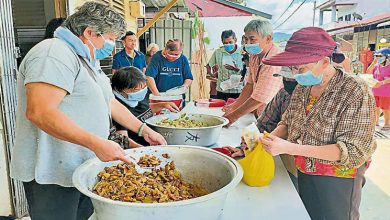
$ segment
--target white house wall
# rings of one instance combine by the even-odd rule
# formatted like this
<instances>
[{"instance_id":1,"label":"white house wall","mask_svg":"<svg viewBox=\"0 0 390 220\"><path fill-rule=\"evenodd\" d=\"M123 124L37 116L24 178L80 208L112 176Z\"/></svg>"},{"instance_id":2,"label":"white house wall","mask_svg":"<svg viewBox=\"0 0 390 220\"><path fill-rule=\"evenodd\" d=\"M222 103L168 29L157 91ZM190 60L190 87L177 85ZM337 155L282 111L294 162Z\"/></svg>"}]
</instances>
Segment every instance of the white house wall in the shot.
<instances>
[{"instance_id":1,"label":"white house wall","mask_svg":"<svg viewBox=\"0 0 390 220\"><path fill-rule=\"evenodd\" d=\"M336 20L340 17L345 15L352 14L355 12L360 15L365 19L378 15L389 12L390 10L390 0L352 0L354 1L349 1L357 4L354 6L338 6L337 9ZM331 21L331 19L329 16L332 13L328 11L329 12L324 12L326 16L324 16L324 20L323 24L328 26ZM338 1L338 3L348 3L345 1ZM353 16L351 19L353 20Z\"/></svg>"},{"instance_id":2,"label":"white house wall","mask_svg":"<svg viewBox=\"0 0 390 220\"><path fill-rule=\"evenodd\" d=\"M357 6L355 5L351 6L347 6L339 7L337 13L337 20L339 17L343 17L345 21L345 15L351 14L356 11ZM353 20L352 14L351 16L351 20Z\"/></svg>"}]
</instances>

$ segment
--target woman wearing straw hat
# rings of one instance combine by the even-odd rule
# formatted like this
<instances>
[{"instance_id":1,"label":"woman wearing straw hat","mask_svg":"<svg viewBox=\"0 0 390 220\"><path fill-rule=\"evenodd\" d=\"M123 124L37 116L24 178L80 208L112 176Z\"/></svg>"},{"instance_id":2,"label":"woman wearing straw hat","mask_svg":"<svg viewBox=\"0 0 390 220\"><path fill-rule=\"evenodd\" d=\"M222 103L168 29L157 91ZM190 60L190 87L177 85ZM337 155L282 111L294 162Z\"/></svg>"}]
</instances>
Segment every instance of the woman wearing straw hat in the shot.
<instances>
[{"instance_id":1,"label":"woman wearing straw hat","mask_svg":"<svg viewBox=\"0 0 390 220\"><path fill-rule=\"evenodd\" d=\"M291 77L296 79L298 84L291 98L290 104L277 127L268 138L261 139L266 150L273 155L287 154L295 156L295 164L298 170L298 181L299 193L312 219L330 219L334 220L359 219L359 207L362 187L364 183L364 174L368 161L376 148L376 143L373 137L375 126L375 100L370 90L364 82L353 76L333 67L330 56L336 45L332 38L321 28L310 27L301 29L293 34L286 46L285 52L263 60L264 64L289 67L292 73Z\"/></svg>"}]
</instances>

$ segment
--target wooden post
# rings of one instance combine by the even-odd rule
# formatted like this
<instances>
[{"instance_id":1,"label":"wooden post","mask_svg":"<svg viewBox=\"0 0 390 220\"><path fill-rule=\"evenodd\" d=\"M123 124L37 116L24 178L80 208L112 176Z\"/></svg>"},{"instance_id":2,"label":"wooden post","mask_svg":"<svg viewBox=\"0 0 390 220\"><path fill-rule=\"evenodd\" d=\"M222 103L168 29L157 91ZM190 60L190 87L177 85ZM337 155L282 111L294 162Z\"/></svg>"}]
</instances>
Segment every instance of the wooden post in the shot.
<instances>
[{"instance_id":1,"label":"wooden post","mask_svg":"<svg viewBox=\"0 0 390 220\"><path fill-rule=\"evenodd\" d=\"M160 11L154 16L152 20L147 23L141 30L137 32L137 37L139 37L147 30L163 15L179 0L172 0Z\"/></svg>"}]
</instances>

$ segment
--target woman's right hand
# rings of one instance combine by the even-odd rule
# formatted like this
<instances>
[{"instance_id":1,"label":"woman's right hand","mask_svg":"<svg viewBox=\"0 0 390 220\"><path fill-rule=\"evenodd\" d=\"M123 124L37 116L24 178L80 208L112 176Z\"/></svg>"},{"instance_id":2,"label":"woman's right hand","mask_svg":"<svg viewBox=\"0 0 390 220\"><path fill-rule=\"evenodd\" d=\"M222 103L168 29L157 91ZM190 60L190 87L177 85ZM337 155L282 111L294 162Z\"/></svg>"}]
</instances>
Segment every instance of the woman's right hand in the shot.
<instances>
[{"instance_id":1,"label":"woman's right hand","mask_svg":"<svg viewBox=\"0 0 390 220\"><path fill-rule=\"evenodd\" d=\"M109 161L120 160L124 162L129 164L132 162L125 152L120 146L120 145L115 142L110 140L106 140L102 138L99 138L99 140L95 142L94 146L90 148L101 161L105 162Z\"/></svg>"}]
</instances>

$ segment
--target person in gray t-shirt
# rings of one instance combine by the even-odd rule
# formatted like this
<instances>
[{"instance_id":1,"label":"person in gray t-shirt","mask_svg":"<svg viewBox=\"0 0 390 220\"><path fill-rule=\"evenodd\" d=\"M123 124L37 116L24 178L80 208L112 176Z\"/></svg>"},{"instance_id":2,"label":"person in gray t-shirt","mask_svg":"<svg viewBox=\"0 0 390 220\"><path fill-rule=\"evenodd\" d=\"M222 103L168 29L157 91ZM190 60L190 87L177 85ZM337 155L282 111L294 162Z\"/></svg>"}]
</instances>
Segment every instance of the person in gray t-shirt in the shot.
<instances>
[{"instance_id":1,"label":"person in gray t-shirt","mask_svg":"<svg viewBox=\"0 0 390 220\"><path fill-rule=\"evenodd\" d=\"M126 27L124 19L113 9L98 3L87 2L74 14L67 18L62 27L58 28L54 34L55 38L42 41L27 54L20 66L17 83L17 93L18 103L16 117L16 139L11 162L11 177L23 182L29 207L30 216L34 219L64 219L68 220L87 219L92 213L93 208L90 200L84 196L74 188L71 178L75 169L84 162L96 155L101 161L121 160L125 162L131 162L121 147L116 143L107 139L110 125L110 117L126 128L139 134L148 142L153 145L167 144L165 139L141 122L114 98L109 80L96 64L96 59L101 59L111 54L115 40L125 33Z\"/></svg>"}]
</instances>

